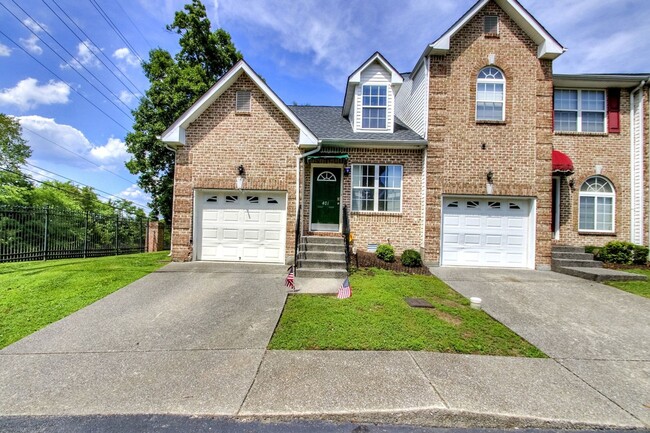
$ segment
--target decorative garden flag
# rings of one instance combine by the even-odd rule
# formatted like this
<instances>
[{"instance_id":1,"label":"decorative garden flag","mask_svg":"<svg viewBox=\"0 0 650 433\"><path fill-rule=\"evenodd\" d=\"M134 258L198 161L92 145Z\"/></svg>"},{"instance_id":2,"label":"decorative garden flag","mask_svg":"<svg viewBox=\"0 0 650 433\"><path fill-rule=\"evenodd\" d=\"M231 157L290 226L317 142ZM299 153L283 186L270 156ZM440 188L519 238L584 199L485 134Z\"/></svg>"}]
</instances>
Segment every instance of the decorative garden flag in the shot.
<instances>
[{"instance_id":1,"label":"decorative garden flag","mask_svg":"<svg viewBox=\"0 0 650 433\"><path fill-rule=\"evenodd\" d=\"M294 277L294 266L290 266L289 268L289 272L285 280L285 286L292 290L295 290Z\"/></svg>"},{"instance_id":2,"label":"decorative garden flag","mask_svg":"<svg viewBox=\"0 0 650 433\"><path fill-rule=\"evenodd\" d=\"M348 277L346 277L344 281L341 285L338 291L337 298L342 299L351 297L352 293Z\"/></svg>"}]
</instances>

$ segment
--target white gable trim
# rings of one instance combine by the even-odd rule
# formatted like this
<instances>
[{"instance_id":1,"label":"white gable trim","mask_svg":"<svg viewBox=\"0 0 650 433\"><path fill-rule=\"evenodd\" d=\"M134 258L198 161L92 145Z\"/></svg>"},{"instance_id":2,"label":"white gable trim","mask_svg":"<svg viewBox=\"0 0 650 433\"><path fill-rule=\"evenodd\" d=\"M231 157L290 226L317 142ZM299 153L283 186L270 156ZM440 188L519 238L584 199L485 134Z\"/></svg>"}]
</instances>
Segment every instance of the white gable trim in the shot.
<instances>
[{"instance_id":1,"label":"white gable trim","mask_svg":"<svg viewBox=\"0 0 650 433\"><path fill-rule=\"evenodd\" d=\"M176 148L177 146L186 144L185 133L186 128L194 121L235 82L244 72L277 107L300 131L300 135L298 145L305 146L316 146L318 143L318 139L254 71L244 60L240 60L163 133L160 138L170 148Z\"/></svg>"},{"instance_id":2,"label":"white gable trim","mask_svg":"<svg viewBox=\"0 0 650 433\"><path fill-rule=\"evenodd\" d=\"M349 115L354 98L355 86L361 84L361 75L372 63L377 62L392 75L391 76L390 83L396 95L404 80L402 76L379 52L376 52L356 70L349 76L344 100L343 111L343 115L345 116Z\"/></svg>"},{"instance_id":3,"label":"white gable trim","mask_svg":"<svg viewBox=\"0 0 650 433\"><path fill-rule=\"evenodd\" d=\"M546 31L542 25L516 0L494 0L521 28L538 46L538 58L552 60L558 57L567 50ZM443 35L429 46L427 55L444 55L450 48L450 42L451 38L482 10L491 0L480 0Z\"/></svg>"}]
</instances>

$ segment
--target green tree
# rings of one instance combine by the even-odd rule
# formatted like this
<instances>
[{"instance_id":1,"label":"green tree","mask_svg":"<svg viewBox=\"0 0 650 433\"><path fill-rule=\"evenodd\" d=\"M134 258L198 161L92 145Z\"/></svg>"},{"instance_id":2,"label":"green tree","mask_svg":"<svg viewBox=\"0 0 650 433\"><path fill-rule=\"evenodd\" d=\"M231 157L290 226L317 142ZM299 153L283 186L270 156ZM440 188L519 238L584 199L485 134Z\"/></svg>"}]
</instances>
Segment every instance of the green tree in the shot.
<instances>
[{"instance_id":1,"label":"green tree","mask_svg":"<svg viewBox=\"0 0 650 433\"><path fill-rule=\"evenodd\" d=\"M133 132L127 134L125 141L128 150L133 155L126 165L131 173L139 175L138 185L153 197L150 205L153 215L161 214L167 222L171 219L172 207L174 167L174 154L157 138L224 74L242 57L232 42L229 33L222 29L212 31L205 7L200 0L194 0L184 6L184 10L176 12L173 23L165 28L180 35L179 41L180 51L174 56L160 48L150 51L148 61L143 62L144 73L150 82L150 87L140 101L138 108L133 112L134 118Z\"/></svg>"},{"instance_id":2,"label":"green tree","mask_svg":"<svg viewBox=\"0 0 650 433\"><path fill-rule=\"evenodd\" d=\"M19 122L13 118L5 114L0 113L0 167L11 170L18 170L20 165L25 163L27 159L31 156L31 150L22 136L22 131Z\"/></svg>"},{"instance_id":3,"label":"green tree","mask_svg":"<svg viewBox=\"0 0 650 433\"><path fill-rule=\"evenodd\" d=\"M19 122L15 119L5 114L0 113L0 205L18 205L25 206L29 204L30 199L31 185L27 180L20 170L20 166L30 157L32 152L26 141L22 136L22 130Z\"/></svg>"}]
</instances>

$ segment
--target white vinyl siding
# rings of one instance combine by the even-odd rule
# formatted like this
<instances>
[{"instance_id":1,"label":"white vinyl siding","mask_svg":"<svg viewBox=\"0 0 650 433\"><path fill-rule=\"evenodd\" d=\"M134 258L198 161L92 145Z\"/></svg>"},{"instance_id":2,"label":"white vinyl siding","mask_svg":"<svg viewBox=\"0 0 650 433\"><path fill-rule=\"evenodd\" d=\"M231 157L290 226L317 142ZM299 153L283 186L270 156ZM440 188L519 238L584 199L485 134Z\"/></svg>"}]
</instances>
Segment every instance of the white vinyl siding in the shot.
<instances>
[{"instance_id":1,"label":"white vinyl siding","mask_svg":"<svg viewBox=\"0 0 650 433\"><path fill-rule=\"evenodd\" d=\"M631 193L632 197L631 216L631 242L638 244L644 244L644 132L644 118L643 114L644 94L644 90L640 90L632 96L633 100L631 118L632 127L631 136L631 146L632 150L631 161L632 174L631 175Z\"/></svg>"},{"instance_id":2,"label":"white vinyl siding","mask_svg":"<svg viewBox=\"0 0 650 433\"><path fill-rule=\"evenodd\" d=\"M606 130L606 100L605 91L595 90L555 89L554 94L554 130L561 132L587 132L604 133Z\"/></svg>"},{"instance_id":3,"label":"white vinyl siding","mask_svg":"<svg viewBox=\"0 0 650 433\"><path fill-rule=\"evenodd\" d=\"M428 110L427 102L428 70L425 58L425 63L410 77L405 80L395 98L395 112L398 118L422 137L426 137L426 129Z\"/></svg>"},{"instance_id":4,"label":"white vinyl siding","mask_svg":"<svg viewBox=\"0 0 650 433\"><path fill-rule=\"evenodd\" d=\"M394 96L391 84L391 73L378 63L374 62L367 67L361 74L361 80L360 84L356 86L355 93L354 107L351 111L351 122L353 118L353 127L356 132L366 131L381 132L393 132ZM368 129L363 129L363 108L362 110L363 97L362 90L364 85L381 85L386 86L386 127L379 129L374 128Z\"/></svg>"}]
</instances>

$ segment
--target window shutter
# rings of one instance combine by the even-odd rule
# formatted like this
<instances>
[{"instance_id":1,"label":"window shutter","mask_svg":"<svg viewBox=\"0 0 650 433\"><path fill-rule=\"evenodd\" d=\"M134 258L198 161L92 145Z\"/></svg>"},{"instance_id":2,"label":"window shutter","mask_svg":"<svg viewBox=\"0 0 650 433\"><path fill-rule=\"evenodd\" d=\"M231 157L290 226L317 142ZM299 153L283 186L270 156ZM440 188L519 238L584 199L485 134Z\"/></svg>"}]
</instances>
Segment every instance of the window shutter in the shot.
<instances>
[{"instance_id":1,"label":"window shutter","mask_svg":"<svg viewBox=\"0 0 650 433\"><path fill-rule=\"evenodd\" d=\"M236 112L245 112L247 113L251 111L251 91L236 91Z\"/></svg>"},{"instance_id":2,"label":"window shutter","mask_svg":"<svg viewBox=\"0 0 650 433\"><path fill-rule=\"evenodd\" d=\"M608 99L607 101L608 121L608 133L620 133L620 89L608 89L607 95Z\"/></svg>"}]
</instances>

